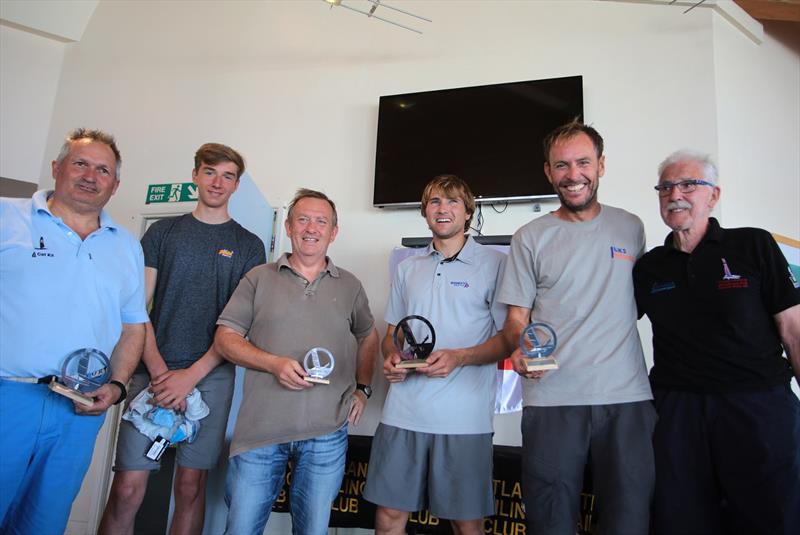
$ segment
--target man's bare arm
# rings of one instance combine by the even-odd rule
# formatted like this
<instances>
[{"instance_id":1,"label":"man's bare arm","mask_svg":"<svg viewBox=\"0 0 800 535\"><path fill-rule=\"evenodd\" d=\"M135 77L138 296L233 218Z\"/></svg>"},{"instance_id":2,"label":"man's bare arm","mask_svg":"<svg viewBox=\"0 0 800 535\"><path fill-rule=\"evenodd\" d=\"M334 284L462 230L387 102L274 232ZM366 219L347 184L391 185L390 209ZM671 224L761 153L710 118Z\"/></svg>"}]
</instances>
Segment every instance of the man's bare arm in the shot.
<instances>
[{"instance_id":1,"label":"man's bare arm","mask_svg":"<svg viewBox=\"0 0 800 535\"><path fill-rule=\"evenodd\" d=\"M142 361L147 369L151 378L157 377L168 370L163 358L157 346L153 327L150 321L145 324L146 334L145 332L144 350L142 356ZM145 302L149 311L152 305L157 279L157 269L145 266L144 270L145 294Z\"/></svg>"},{"instance_id":2,"label":"man's bare arm","mask_svg":"<svg viewBox=\"0 0 800 535\"><path fill-rule=\"evenodd\" d=\"M374 327L367 336L358 340L356 382L369 385L371 383L379 345L379 337ZM354 398L348 417L349 423L356 426L359 422L367 401L366 395L360 390L356 390L353 394Z\"/></svg>"},{"instance_id":3,"label":"man's bare arm","mask_svg":"<svg viewBox=\"0 0 800 535\"><path fill-rule=\"evenodd\" d=\"M774 315L774 319L783 345L793 369L795 378L800 386L800 305L796 305Z\"/></svg>"}]
</instances>

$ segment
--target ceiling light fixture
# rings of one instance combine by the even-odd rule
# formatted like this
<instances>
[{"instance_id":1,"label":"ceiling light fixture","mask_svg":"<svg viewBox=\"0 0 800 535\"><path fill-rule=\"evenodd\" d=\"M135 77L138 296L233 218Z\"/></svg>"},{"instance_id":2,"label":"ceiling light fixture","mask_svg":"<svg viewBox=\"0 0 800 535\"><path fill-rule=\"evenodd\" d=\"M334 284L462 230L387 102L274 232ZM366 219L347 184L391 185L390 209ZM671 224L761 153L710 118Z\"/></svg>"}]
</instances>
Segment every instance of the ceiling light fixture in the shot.
<instances>
[{"instance_id":1,"label":"ceiling light fixture","mask_svg":"<svg viewBox=\"0 0 800 535\"><path fill-rule=\"evenodd\" d=\"M344 3L343 0L322 0L327 3L332 7L337 6L365 15L370 18L374 18L422 35L422 31L416 29L382 17L375 15L376 10L380 7L388 9L427 22L432 22L432 20L386 4L381 2L381 0L366 0L371 6L368 12L353 7Z\"/></svg>"}]
</instances>

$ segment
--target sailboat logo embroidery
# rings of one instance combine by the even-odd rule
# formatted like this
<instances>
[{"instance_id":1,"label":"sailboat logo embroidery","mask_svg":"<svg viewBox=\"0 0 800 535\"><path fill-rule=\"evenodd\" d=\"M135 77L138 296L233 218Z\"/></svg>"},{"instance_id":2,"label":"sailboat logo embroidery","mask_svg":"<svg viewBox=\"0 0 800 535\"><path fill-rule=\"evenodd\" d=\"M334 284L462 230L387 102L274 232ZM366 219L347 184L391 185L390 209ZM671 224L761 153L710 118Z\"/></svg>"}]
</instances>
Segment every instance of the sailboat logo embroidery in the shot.
<instances>
[{"instance_id":1,"label":"sailboat logo embroidery","mask_svg":"<svg viewBox=\"0 0 800 535\"><path fill-rule=\"evenodd\" d=\"M747 278L745 278L738 274L735 274L731 271L725 258L720 258L723 266L723 275L722 280L718 281L718 289L745 288L749 287L749 282Z\"/></svg>"}]
</instances>

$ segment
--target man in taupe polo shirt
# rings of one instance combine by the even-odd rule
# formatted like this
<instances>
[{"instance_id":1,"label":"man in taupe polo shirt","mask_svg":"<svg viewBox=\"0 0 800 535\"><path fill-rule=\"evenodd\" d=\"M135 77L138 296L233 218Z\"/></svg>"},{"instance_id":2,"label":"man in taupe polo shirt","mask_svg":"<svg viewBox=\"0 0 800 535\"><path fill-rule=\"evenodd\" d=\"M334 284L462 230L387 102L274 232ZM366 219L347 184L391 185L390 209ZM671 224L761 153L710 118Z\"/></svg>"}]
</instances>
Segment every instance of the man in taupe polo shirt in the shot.
<instances>
[{"instance_id":1,"label":"man in taupe polo shirt","mask_svg":"<svg viewBox=\"0 0 800 535\"><path fill-rule=\"evenodd\" d=\"M327 534L331 503L339 491L344 472L348 423L357 424L366 404L379 341L363 286L351 273L336 267L326 254L338 231L335 204L322 193L301 188L290 204L285 227L292 244L292 254L284 254L277 262L256 267L243 278L219 319L215 346L225 358L246 368L243 397L232 441L225 499L229 507L226 534L262 533L273 504L282 487L287 460L294 462L290 498L293 532L298 535ZM329 384L309 383L303 363L307 351L320 347L329 351L335 358Z\"/></svg>"}]
</instances>

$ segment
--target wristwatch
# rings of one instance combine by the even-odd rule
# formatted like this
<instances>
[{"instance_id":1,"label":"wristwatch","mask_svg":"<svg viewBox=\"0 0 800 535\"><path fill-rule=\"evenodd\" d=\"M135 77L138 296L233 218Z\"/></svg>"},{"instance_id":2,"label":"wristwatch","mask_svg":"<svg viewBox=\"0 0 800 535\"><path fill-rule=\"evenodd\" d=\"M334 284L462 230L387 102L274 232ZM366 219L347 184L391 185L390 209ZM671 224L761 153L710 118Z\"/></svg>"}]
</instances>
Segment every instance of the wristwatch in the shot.
<instances>
[{"instance_id":1,"label":"wristwatch","mask_svg":"<svg viewBox=\"0 0 800 535\"><path fill-rule=\"evenodd\" d=\"M117 386L120 390L120 395L117 400L112 405L118 405L127 398L127 390L124 384L119 381L115 380L111 380L108 384L113 384Z\"/></svg>"},{"instance_id":2,"label":"wristwatch","mask_svg":"<svg viewBox=\"0 0 800 535\"><path fill-rule=\"evenodd\" d=\"M357 382L356 389L362 391L368 400L370 398L373 392L373 390L370 385L362 384Z\"/></svg>"}]
</instances>

